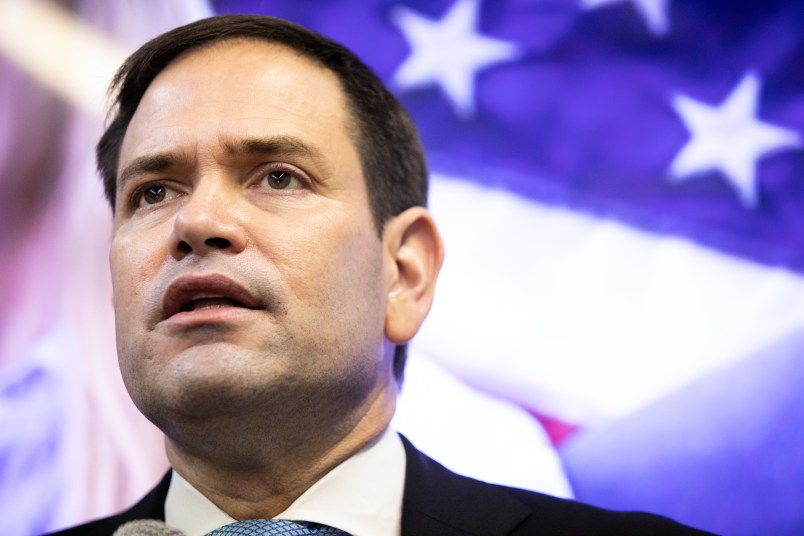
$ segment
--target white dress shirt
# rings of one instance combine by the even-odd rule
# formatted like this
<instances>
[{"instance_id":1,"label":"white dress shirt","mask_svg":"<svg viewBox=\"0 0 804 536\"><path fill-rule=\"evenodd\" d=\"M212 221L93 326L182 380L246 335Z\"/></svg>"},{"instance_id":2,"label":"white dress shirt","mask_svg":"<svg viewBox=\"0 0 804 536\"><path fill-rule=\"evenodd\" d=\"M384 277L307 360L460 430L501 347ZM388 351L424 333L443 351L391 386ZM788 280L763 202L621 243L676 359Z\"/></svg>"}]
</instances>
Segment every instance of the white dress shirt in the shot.
<instances>
[{"instance_id":1,"label":"white dress shirt","mask_svg":"<svg viewBox=\"0 0 804 536\"><path fill-rule=\"evenodd\" d=\"M379 439L343 462L314 484L275 519L315 522L339 528L354 536L401 536L401 514L406 462L404 447L397 433L388 428ZM235 521L180 476L177 472L173 472L165 504L166 523L190 536L202 536L214 529Z\"/></svg>"}]
</instances>

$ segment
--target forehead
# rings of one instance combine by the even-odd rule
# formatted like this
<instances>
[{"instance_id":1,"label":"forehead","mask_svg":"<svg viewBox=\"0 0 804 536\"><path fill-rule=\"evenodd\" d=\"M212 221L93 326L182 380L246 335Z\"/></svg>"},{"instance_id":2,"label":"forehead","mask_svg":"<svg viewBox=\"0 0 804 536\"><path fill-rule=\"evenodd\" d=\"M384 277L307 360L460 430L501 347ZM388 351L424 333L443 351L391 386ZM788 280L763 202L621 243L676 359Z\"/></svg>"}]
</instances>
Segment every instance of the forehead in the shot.
<instances>
[{"instance_id":1,"label":"forehead","mask_svg":"<svg viewBox=\"0 0 804 536\"><path fill-rule=\"evenodd\" d=\"M199 146L218 140L257 136L292 136L318 146L326 151L346 151L356 155L351 114L339 80L333 72L309 58L283 45L252 39L231 39L189 51L172 62L154 79L143 96L126 132L121 149L120 164L143 153L171 150L197 150ZM192 140L196 148L185 147Z\"/></svg>"}]
</instances>

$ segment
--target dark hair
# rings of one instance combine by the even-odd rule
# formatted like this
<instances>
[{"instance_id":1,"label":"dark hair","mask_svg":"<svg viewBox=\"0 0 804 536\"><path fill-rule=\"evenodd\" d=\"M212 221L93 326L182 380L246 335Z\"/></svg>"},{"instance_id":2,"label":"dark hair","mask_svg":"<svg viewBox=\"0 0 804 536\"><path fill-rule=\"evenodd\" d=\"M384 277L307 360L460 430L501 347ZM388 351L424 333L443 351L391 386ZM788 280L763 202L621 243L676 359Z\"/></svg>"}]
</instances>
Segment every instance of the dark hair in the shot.
<instances>
[{"instance_id":1,"label":"dark hair","mask_svg":"<svg viewBox=\"0 0 804 536\"><path fill-rule=\"evenodd\" d=\"M113 98L110 121L97 146L97 160L106 196L114 210L116 195L117 170L121 145L129 124L146 90L157 75L174 60L185 52L228 39L256 39L283 45L317 62L334 73L342 86L355 126L355 142L360 158L374 224L379 235L390 218L413 206L426 206L428 182L426 163L415 126L406 111L369 67L342 45L303 27L281 19L256 15L226 15L201 20L169 31L147 42L128 58L116 73L109 90ZM401 383L407 354L406 345L397 345L394 358L394 374Z\"/></svg>"}]
</instances>

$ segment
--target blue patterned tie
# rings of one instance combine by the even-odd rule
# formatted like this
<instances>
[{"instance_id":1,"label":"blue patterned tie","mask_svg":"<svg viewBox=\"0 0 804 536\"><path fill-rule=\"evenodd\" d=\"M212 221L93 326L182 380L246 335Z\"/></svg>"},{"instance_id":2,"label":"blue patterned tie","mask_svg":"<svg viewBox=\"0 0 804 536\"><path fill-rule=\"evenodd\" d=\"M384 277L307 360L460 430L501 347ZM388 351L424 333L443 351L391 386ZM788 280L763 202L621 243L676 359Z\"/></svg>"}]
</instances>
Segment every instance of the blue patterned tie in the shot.
<instances>
[{"instance_id":1,"label":"blue patterned tie","mask_svg":"<svg viewBox=\"0 0 804 536\"><path fill-rule=\"evenodd\" d=\"M205 536L348 536L348 533L333 527L312 523L299 524L288 520L258 519L240 521L223 526L210 532Z\"/></svg>"}]
</instances>

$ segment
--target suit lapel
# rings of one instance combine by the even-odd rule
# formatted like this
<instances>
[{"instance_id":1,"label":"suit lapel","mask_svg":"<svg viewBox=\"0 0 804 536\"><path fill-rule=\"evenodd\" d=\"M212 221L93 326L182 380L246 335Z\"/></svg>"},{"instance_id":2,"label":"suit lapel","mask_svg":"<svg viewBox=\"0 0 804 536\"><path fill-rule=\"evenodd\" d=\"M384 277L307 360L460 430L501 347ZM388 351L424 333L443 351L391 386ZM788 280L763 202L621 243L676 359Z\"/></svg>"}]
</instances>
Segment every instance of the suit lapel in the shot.
<instances>
[{"instance_id":1,"label":"suit lapel","mask_svg":"<svg viewBox=\"0 0 804 536\"><path fill-rule=\"evenodd\" d=\"M172 471L168 471L158 485L150 491L147 495L131 508L121 514L122 522L139 519L152 519L165 520L165 502L171 479Z\"/></svg>"},{"instance_id":2,"label":"suit lapel","mask_svg":"<svg viewBox=\"0 0 804 536\"><path fill-rule=\"evenodd\" d=\"M97 522L90 526L94 529L101 529L96 532L91 531L87 534L110 534L120 526L130 521L145 519L153 519L165 521L165 502L170 482L172 471L168 471L158 485L154 488L136 504L127 510L118 514Z\"/></svg>"},{"instance_id":3,"label":"suit lapel","mask_svg":"<svg viewBox=\"0 0 804 536\"><path fill-rule=\"evenodd\" d=\"M142 519L151 519L164 520L164 504L170 481L171 474L170 470L158 485L153 489L135 505L122 513L94 521L59 532L52 536L108 536L116 531L119 527L127 522Z\"/></svg>"},{"instance_id":4,"label":"suit lapel","mask_svg":"<svg viewBox=\"0 0 804 536\"><path fill-rule=\"evenodd\" d=\"M467 535L486 536L506 536L532 514L532 510L502 489L453 473L417 450L406 438L402 437L406 452L406 479L403 501L402 536L424 536L428 535L449 536Z\"/></svg>"}]
</instances>

